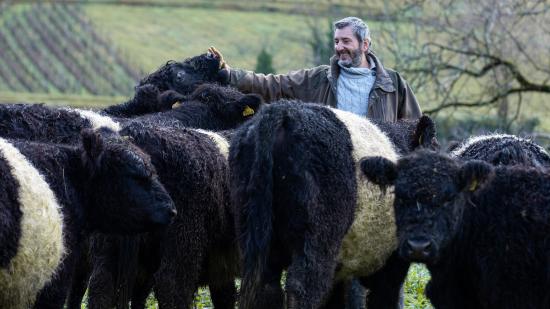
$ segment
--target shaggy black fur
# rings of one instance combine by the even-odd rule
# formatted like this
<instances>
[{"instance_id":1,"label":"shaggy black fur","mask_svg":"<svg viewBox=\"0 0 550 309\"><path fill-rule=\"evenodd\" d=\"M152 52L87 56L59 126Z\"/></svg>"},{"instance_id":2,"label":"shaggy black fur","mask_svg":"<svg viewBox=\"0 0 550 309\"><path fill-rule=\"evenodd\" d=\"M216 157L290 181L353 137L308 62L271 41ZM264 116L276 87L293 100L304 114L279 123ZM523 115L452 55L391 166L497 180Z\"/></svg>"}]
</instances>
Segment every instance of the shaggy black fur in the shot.
<instances>
[{"instance_id":1,"label":"shaggy black fur","mask_svg":"<svg viewBox=\"0 0 550 309\"><path fill-rule=\"evenodd\" d=\"M235 206L237 234L244 261L244 268L241 289L240 308L280 308L284 305L282 291L279 283L283 269L287 268L286 296L288 308L319 308L331 288L341 242L353 220L356 201L355 163L352 157L352 144L346 127L330 109L322 106L282 100L265 107L250 121L240 127L231 142L229 162L231 171L231 187L232 201ZM408 264L404 265L395 258L399 273L391 275L399 277L393 296L397 298L400 285L406 274ZM371 281L379 283L381 279L393 272L391 266ZM324 305L342 309L342 302L330 300ZM427 136L423 144L430 145L436 141ZM398 133L396 129L395 136L417 136L413 134ZM412 143L407 141L401 147L407 150ZM431 132L422 120L420 128ZM396 299L385 302L396 304ZM397 137L396 142L405 140ZM372 284L365 278L364 283Z\"/></svg>"},{"instance_id":2,"label":"shaggy black fur","mask_svg":"<svg viewBox=\"0 0 550 309\"><path fill-rule=\"evenodd\" d=\"M422 151L400 159L397 164L381 159L366 158L362 166L367 176L373 181L371 173L395 174L395 207L401 255L411 260L426 263L432 276L426 293L436 308L549 308L550 296L546 292L550 286L549 265L550 237L547 232L550 221L548 207L550 203L550 176L547 172L524 166L509 166L494 167L482 161L468 161L464 163L442 154ZM377 172L372 171L372 166L377 166Z\"/></svg>"},{"instance_id":3,"label":"shaggy black fur","mask_svg":"<svg viewBox=\"0 0 550 309\"><path fill-rule=\"evenodd\" d=\"M78 113L70 110L50 107L40 104L0 104L0 136L3 137L19 139L29 139L35 141L43 141L47 142L76 144L80 141L80 137L78 133L84 128L91 128L90 121L80 117Z\"/></svg>"},{"instance_id":4,"label":"shaggy black fur","mask_svg":"<svg viewBox=\"0 0 550 309\"><path fill-rule=\"evenodd\" d=\"M89 130L82 133L82 147L40 143L17 140L12 142L19 150L44 176L62 207L64 223L64 241L68 253L59 268L55 278L46 286L37 299L35 307L40 308L58 307L63 305L64 296L69 285L75 260L79 255L79 243L87 233L96 230L108 233L134 233L146 231L156 227L168 224L175 213L172 201L163 187L157 179L155 171L147 155L114 132L106 130L95 132Z\"/></svg>"},{"instance_id":5,"label":"shaggy black fur","mask_svg":"<svg viewBox=\"0 0 550 309\"><path fill-rule=\"evenodd\" d=\"M538 167L550 167L550 155L540 146L530 140L511 135L493 135L473 143L466 142L467 147L463 148L461 144L454 146L454 150L450 153L465 160L480 159L496 166L501 165L518 165Z\"/></svg>"},{"instance_id":6,"label":"shaggy black fur","mask_svg":"<svg viewBox=\"0 0 550 309\"><path fill-rule=\"evenodd\" d=\"M175 101L159 100L159 95L166 91L170 90L175 91L183 95L189 94L199 85L203 83L214 83L227 84L227 78L225 70L219 70L219 59L209 54L203 54L185 60L181 62L169 61L166 64L144 78L139 83L136 87L136 94L131 100L122 104L111 106L103 110L106 114L119 117L124 117L135 116L155 112L169 110Z\"/></svg>"},{"instance_id":7,"label":"shaggy black fur","mask_svg":"<svg viewBox=\"0 0 550 309\"><path fill-rule=\"evenodd\" d=\"M5 158L0 153L0 185L0 216L0 246L0 268L5 269L9 264L12 259L16 255L20 237L21 237L21 224L22 212L18 205L19 186L11 171L11 167L7 163Z\"/></svg>"},{"instance_id":8,"label":"shaggy black fur","mask_svg":"<svg viewBox=\"0 0 550 309\"><path fill-rule=\"evenodd\" d=\"M407 154L420 147L427 149L438 150L440 147L436 134L436 127L434 121L429 117L425 115L416 120L406 119L401 119L393 123L376 120L370 120L388 136L396 148L397 152L401 155Z\"/></svg>"},{"instance_id":9,"label":"shaggy black fur","mask_svg":"<svg viewBox=\"0 0 550 309\"><path fill-rule=\"evenodd\" d=\"M232 308L235 301L234 279L238 273L236 268L238 265L232 216L229 206L228 177L227 162L209 136L191 130L179 128L159 128L157 124L151 125L134 123L123 130L139 140L138 144L151 154L152 158L159 158L154 163L161 174L161 179L167 179L166 186L176 202L178 215L161 239L153 239L152 243L162 242L162 255L159 268L155 275L156 279L155 292L161 307L172 308L186 308L191 305L194 293L199 285L209 285L214 304L218 308Z\"/></svg>"},{"instance_id":10,"label":"shaggy black fur","mask_svg":"<svg viewBox=\"0 0 550 309\"><path fill-rule=\"evenodd\" d=\"M251 118L259 109L263 101L260 96L253 94L243 94L234 88L225 86L221 86L214 84L203 84L196 89L192 94L186 97L174 92L169 93L171 100L182 101L180 105L168 111L155 113L144 115L138 118L142 121L154 121L169 119L177 120L179 123L188 127L210 130L225 130L235 128L243 122Z\"/></svg>"},{"instance_id":11,"label":"shaggy black fur","mask_svg":"<svg viewBox=\"0 0 550 309\"><path fill-rule=\"evenodd\" d=\"M211 240L203 235L202 245L190 244L196 241L193 234L177 228L168 231L168 236L178 240L179 247L188 249L183 253L169 255L162 265L168 274L174 274L185 267L188 277L194 274L202 274L200 280L189 277L182 278L176 277L162 286L158 286L163 296L158 298L160 303L175 303L184 308L190 305L190 297L194 292L198 284L208 284L216 308L232 308L235 298L234 278L238 274L234 268L238 264L234 258L233 229L226 230L226 241L223 245L218 245L216 250L202 246ZM101 238L98 242L104 241L108 244L95 244L96 247L105 248L103 252L93 251L94 266L89 291L89 308L98 308L110 306L117 302L119 307L127 306L128 299L120 293L120 289L132 299L132 306L141 309L152 286L152 275L158 268L158 258L151 257L151 250L145 252L144 256L133 262L119 256L124 251L119 247L128 245L129 239L119 241ZM260 108L261 98L255 95L245 95L231 88L208 84L200 86L183 105L167 112L147 115L138 118L144 125L153 124L151 128L188 126L219 130L232 128L250 118ZM187 200L192 204L194 196L199 196L201 191L182 191L184 187L190 187L185 183L179 183L174 188L177 194L188 195ZM139 274L128 274L120 276L119 265L140 263ZM205 165L215 171L217 175L227 187L224 169L216 169L216 164L210 163L205 155ZM70 298L69 303L78 304L85 290L75 287L74 297ZM163 151L158 154L159 162L166 161L166 144L153 146ZM209 233L218 233L222 226L208 225L202 227ZM192 167L174 167L173 161L167 171L171 173L187 170ZM145 245L149 246L160 241L158 237L145 236ZM207 190L213 190L215 183L204 179L199 182ZM205 256L217 263L209 262L209 266L197 264L195 261ZM189 146L179 145L182 156L194 151ZM191 213L183 212L182 220L188 222L197 219L186 217ZM179 135L187 136L191 131L181 129ZM200 140L204 143L212 143L208 137L203 136ZM175 184L177 177L170 175L168 182ZM196 233L200 232L196 224L189 224L196 229ZM127 128L137 125L137 119L132 125L126 124ZM152 152L153 161L156 166L155 152ZM158 168L163 180L162 168ZM215 201L227 203L227 199ZM185 177L180 176L180 180L185 181ZM225 266L215 266L222 262ZM227 207L219 204L217 208ZM137 143L143 138L136 138ZM143 244L139 246L140 253ZM176 292L183 290L183 294ZM128 133L135 137L133 132ZM209 177L207 174L200 177Z\"/></svg>"}]
</instances>

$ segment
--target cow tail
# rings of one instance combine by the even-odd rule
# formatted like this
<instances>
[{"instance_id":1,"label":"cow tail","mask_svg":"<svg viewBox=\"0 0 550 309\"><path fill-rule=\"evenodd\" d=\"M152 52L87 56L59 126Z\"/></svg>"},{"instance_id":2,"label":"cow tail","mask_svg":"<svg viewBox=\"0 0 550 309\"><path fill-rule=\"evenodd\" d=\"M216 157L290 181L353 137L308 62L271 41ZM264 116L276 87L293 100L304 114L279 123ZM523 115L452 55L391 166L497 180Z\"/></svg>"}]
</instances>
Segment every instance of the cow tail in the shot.
<instances>
[{"instance_id":1,"label":"cow tail","mask_svg":"<svg viewBox=\"0 0 550 309\"><path fill-rule=\"evenodd\" d=\"M243 274L240 291L240 308L255 308L256 298L262 285L262 277L265 270L273 232L273 164L274 160L273 155L274 147L282 135L284 129L283 124L286 115L282 117L265 113L252 132L250 128L241 144L240 155L249 158L237 166L240 170L236 171L240 176L239 187L236 191L237 198L233 200L239 202L237 206L240 210L238 226L239 234L239 241L243 258Z\"/></svg>"}]
</instances>

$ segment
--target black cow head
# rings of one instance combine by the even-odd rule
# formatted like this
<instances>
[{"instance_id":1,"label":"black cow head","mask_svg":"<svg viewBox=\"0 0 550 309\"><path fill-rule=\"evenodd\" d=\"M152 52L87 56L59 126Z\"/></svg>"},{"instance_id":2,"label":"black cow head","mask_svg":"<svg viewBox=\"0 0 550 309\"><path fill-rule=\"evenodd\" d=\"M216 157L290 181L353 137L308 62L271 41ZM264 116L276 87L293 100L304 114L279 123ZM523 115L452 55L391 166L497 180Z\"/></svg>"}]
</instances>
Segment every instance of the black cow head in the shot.
<instances>
[{"instance_id":1,"label":"black cow head","mask_svg":"<svg viewBox=\"0 0 550 309\"><path fill-rule=\"evenodd\" d=\"M225 70L219 71L219 59L209 54L203 54L201 55L186 59L182 62L170 61L140 81L138 87L148 84L156 87L161 93L168 90L173 90L185 95L190 93L200 84L208 82L212 83L216 82L222 84L227 84L228 80L227 72Z\"/></svg>"},{"instance_id":2,"label":"black cow head","mask_svg":"<svg viewBox=\"0 0 550 309\"><path fill-rule=\"evenodd\" d=\"M102 128L97 131L87 130L82 131L82 160L86 177L85 183L88 190L86 209L90 224L90 228L109 233L132 233L145 231L168 224L175 215L176 211L172 200L160 182L148 156L130 142L129 138L125 138L112 131Z\"/></svg>"},{"instance_id":3,"label":"black cow head","mask_svg":"<svg viewBox=\"0 0 550 309\"><path fill-rule=\"evenodd\" d=\"M174 112L177 112L179 118L183 120L194 119L194 122L201 122L201 128L216 130L222 130L234 128L250 118L257 113L263 102L262 98L258 95L254 94L244 94L234 88L227 86L222 86L215 84L202 84L191 95L185 96L173 91L164 92L160 97L159 101L164 105L172 103ZM201 117L205 121L200 121Z\"/></svg>"},{"instance_id":4,"label":"black cow head","mask_svg":"<svg viewBox=\"0 0 550 309\"><path fill-rule=\"evenodd\" d=\"M465 207L473 206L468 202L469 195L476 191L493 176L493 166L481 161L470 161L464 164L443 154L425 150L420 150L398 160L397 164L381 157L372 157L364 158L361 163L361 169L370 181L383 186L393 185L395 195L394 206L399 242L399 254L404 258L414 262L421 262L429 264L437 262L441 254L456 235L459 229Z\"/></svg>"}]
</instances>

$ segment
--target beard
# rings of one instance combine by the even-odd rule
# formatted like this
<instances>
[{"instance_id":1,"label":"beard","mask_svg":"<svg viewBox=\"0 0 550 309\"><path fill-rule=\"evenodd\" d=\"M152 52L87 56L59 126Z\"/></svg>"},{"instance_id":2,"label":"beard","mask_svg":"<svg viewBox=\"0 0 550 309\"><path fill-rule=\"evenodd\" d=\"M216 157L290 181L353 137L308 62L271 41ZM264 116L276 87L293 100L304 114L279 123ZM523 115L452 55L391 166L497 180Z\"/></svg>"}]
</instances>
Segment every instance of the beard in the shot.
<instances>
[{"instance_id":1,"label":"beard","mask_svg":"<svg viewBox=\"0 0 550 309\"><path fill-rule=\"evenodd\" d=\"M351 50L345 50L341 53L335 51L335 54L340 58L341 55L346 53L349 54L349 55L351 59L348 59L344 60L340 59L338 60L338 64L342 66L347 68L354 67L359 67L361 63L362 57L362 52L360 46L359 48L349 51Z\"/></svg>"}]
</instances>

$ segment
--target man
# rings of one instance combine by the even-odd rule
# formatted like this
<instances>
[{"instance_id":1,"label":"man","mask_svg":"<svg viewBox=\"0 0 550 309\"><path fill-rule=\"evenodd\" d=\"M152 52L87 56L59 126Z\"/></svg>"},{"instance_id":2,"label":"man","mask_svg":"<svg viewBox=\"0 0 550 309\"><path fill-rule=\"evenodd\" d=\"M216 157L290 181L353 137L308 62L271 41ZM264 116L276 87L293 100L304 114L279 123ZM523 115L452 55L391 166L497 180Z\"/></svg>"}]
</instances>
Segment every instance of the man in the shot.
<instances>
[{"instance_id":1,"label":"man","mask_svg":"<svg viewBox=\"0 0 550 309\"><path fill-rule=\"evenodd\" d=\"M348 17L334 23L334 44L335 54L330 60L330 65L323 65L309 69L305 69L277 75L270 74L266 75L243 70L230 68L224 61L222 54L213 47L208 50L221 59L221 68L229 71L229 83L243 92L249 92L261 94L267 102L281 98L293 98L308 102L314 102L324 104L371 118L392 122L402 118L410 118L415 119L421 116L421 110L412 91L404 79L396 71L385 69L380 61L370 49L371 41L369 28L361 19L354 17Z\"/></svg>"}]
</instances>

